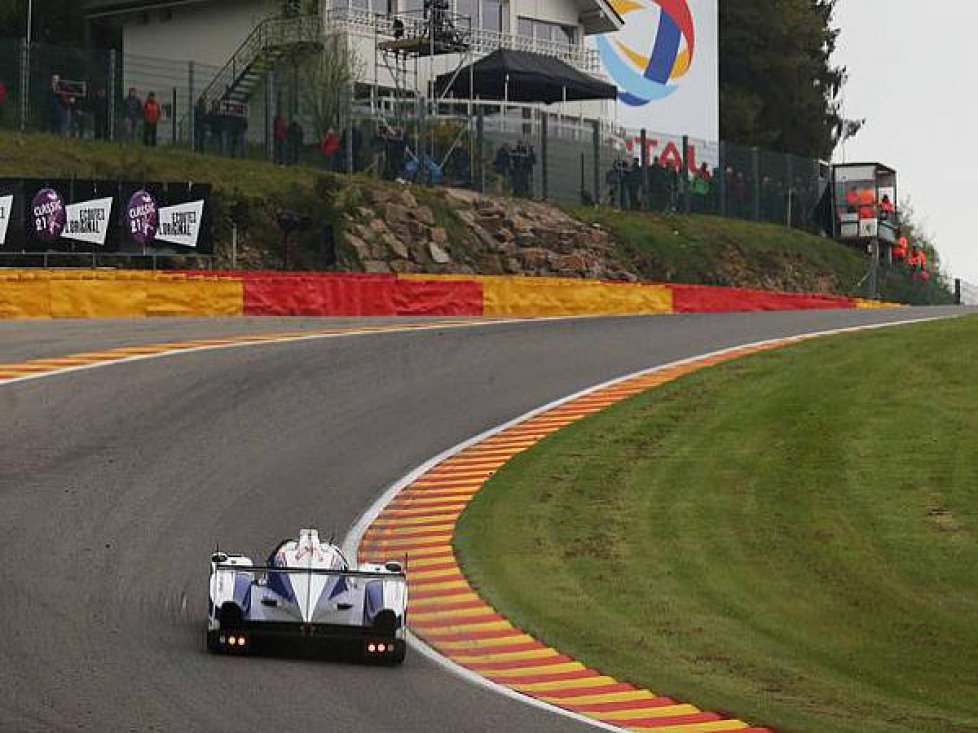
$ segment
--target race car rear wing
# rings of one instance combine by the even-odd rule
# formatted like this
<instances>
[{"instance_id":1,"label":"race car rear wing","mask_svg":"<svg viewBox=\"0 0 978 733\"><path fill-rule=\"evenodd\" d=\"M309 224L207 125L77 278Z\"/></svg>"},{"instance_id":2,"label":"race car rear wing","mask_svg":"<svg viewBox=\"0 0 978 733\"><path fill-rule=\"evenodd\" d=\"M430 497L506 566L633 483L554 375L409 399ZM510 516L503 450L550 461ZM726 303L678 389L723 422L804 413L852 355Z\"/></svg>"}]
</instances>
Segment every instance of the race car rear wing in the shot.
<instances>
[{"instance_id":1,"label":"race car rear wing","mask_svg":"<svg viewBox=\"0 0 978 733\"><path fill-rule=\"evenodd\" d=\"M371 571L327 569L315 568L297 568L262 565L252 565L234 564L212 560L213 572L221 571L238 572L299 574L307 574L340 577L348 577L372 579L407 581L406 571L400 563L387 563L387 572ZM391 566L396 566L396 570Z\"/></svg>"}]
</instances>

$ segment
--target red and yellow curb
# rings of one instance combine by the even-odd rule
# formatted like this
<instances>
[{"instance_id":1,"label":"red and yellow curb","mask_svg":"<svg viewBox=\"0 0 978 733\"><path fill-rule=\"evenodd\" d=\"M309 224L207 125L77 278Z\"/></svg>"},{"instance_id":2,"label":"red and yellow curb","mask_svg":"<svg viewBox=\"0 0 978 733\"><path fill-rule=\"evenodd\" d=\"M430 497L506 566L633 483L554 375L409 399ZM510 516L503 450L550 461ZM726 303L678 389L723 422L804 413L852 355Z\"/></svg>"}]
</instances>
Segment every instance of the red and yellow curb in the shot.
<instances>
[{"instance_id":1,"label":"red and yellow curb","mask_svg":"<svg viewBox=\"0 0 978 733\"><path fill-rule=\"evenodd\" d=\"M460 666L503 687L584 717L629 730L655 730L665 733L706 733L728 731L768 731L719 713L703 711L697 707L614 678L581 663L529 635L498 613L469 583L453 552L452 541L456 522L471 499L503 464L558 430L635 395L710 366L799 341L808 337L796 337L735 349L631 377L587 393L539 413L471 445L434 466L405 486L368 526L357 551L362 561L408 555L410 597L408 619L411 631L433 649Z\"/></svg>"},{"instance_id":2,"label":"red and yellow curb","mask_svg":"<svg viewBox=\"0 0 978 733\"><path fill-rule=\"evenodd\" d=\"M6 382L94 367L101 365L182 352L308 340L323 338L461 327L498 322L494 319L475 319L467 321L438 321L423 323L341 327L329 329L243 335L219 338L199 339L156 344L116 347L103 350L0 364L0 385Z\"/></svg>"}]
</instances>

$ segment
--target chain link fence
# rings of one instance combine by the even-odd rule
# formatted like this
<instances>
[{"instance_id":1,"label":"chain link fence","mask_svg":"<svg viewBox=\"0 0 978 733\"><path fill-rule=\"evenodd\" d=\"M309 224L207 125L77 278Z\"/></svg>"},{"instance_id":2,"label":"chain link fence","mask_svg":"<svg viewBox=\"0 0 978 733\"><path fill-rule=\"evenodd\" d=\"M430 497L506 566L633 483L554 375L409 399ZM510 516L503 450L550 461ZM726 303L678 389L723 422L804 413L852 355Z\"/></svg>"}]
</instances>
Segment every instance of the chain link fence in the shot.
<instances>
[{"instance_id":1,"label":"chain link fence","mask_svg":"<svg viewBox=\"0 0 978 733\"><path fill-rule=\"evenodd\" d=\"M205 91L219 85L226 68L107 51L25 43L22 39L0 39L0 79L5 91L0 108L0 127L141 145L181 146L201 153L269 160L282 165L302 165L435 185L450 185L559 203L601 204L627 209L716 215L814 229L812 214L828 183L828 167L820 161L743 146L659 134L653 130L620 130L607 122L542 107L494 102L403 100L385 110L377 91L359 83L347 96L350 102L337 129L319 130L304 103L310 96L294 59L255 76L247 100L225 105L204 105ZM151 96L159 109L148 115L145 106Z\"/></svg>"}]
</instances>

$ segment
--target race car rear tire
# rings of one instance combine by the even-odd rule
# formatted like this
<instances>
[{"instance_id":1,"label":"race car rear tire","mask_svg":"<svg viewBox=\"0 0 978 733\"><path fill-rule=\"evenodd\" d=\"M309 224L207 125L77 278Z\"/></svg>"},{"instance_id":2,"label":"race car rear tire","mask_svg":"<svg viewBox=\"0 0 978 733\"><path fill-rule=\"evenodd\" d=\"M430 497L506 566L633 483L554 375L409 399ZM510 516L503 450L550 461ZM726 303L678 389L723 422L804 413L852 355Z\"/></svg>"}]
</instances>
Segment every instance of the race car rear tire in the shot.
<instances>
[{"instance_id":1,"label":"race car rear tire","mask_svg":"<svg viewBox=\"0 0 978 733\"><path fill-rule=\"evenodd\" d=\"M406 655L406 642L403 640L395 640L394 645L394 651L389 659L389 663L393 666L402 664L404 662Z\"/></svg>"},{"instance_id":2,"label":"race car rear tire","mask_svg":"<svg viewBox=\"0 0 978 733\"><path fill-rule=\"evenodd\" d=\"M206 644L208 651L217 653L222 651L219 641L219 630L208 630Z\"/></svg>"}]
</instances>

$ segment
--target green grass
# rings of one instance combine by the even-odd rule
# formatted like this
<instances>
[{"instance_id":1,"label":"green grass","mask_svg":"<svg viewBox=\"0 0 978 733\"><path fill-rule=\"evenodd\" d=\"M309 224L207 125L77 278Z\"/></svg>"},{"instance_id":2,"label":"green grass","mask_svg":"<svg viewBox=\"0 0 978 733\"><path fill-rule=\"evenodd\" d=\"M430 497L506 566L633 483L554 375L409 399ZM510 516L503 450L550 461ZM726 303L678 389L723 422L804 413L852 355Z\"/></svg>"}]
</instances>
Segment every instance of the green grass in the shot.
<instances>
[{"instance_id":1,"label":"green grass","mask_svg":"<svg viewBox=\"0 0 978 733\"><path fill-rule=\"evenodd\" d=\"M597 223L612 233L625 247L626 255L637 269L649 277L684 282L756 287L789 291L851 293L865 273L865 259L861 253L833 241L782 226L700 215L655 214L639 212L621 212L605 208L594 209L577 206L567 210L582 220Z\"/></svg>"},{"instance_id":2,"label":"green grass","mask_svg":"<svg viewBox=\"0 0 978 733\"><path fill-rule=\"evenodd\" d=\"M500 610L536 636L608 673L655 690L787 731L978 731L978 379L978 317L815 341L708 369L632 399L549 438L499 471L462 517L455 544L469 576Z\"/></svg>"}]
</instances>

